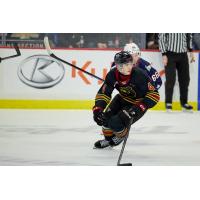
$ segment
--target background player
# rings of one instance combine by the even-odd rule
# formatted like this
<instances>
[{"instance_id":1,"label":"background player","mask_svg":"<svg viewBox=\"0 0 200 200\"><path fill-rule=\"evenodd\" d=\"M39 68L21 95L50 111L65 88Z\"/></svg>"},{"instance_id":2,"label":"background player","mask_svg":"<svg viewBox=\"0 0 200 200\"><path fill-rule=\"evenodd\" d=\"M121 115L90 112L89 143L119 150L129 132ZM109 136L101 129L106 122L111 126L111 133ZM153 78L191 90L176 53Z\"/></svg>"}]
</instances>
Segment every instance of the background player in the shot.
<instances>
[{"instance_id":1,"label":"background player","mask_svg":"<svg viewBox=\"0 0 200 200\"><path fill-rule=\"evenodd\" d=\"M134 67L138 67L144 70L152 80L153 81L156 88L157 89L159 89L160 88L162 84L162 80L160 76L158 71L147 61L142 58L141 57L141 52L138 46L134 43L129 43L124 46L124 51L127 51L132 55ZM113 62L112 67L115 66L115 62Z\"/></svg>"},{"instance_id":2,"label":"background player","mask_svg":"<svg viewBox=\"0 0 200 200\"><path fill-rule=\"evenodd\" d=\"M115 146L121 143L127 134L128 132L128 128L131 122L134 123L142 117L146 112L150 108L154 107L158 102L160 97L158 92L156 88L154 87L154 83L144 71L138 67L133 67L133 59L130 53L126 51L121 51L115 55L114 60L115 66L108 73L103 84L97 93L95 100L95 104L93 108L93 113L94 121L100 126L102 126L102 131L105 139L97 141L94 145L95 148L104 148L110 146ZM116 89L120 92L111 100L111 96L114 89Z\"/></svg>"},{"instance_id":3,"label":"background player","mask_svg":"<svg viewBox=\"0 0 200 200\"><path fill-rule=\"evenodd\" d=\"M127 51L132 55L133 59L134 66L139 67L144 70L149 76L152 80L153 81L156 88L157 89L159 89L160 88L162 84L162 80L160 76L158 71L147 61L142 58L141 57L141 52L138 46L134 43L128 43L130 44L126 44L124 48L124 51Z\"/></svg>"}]
</instances>

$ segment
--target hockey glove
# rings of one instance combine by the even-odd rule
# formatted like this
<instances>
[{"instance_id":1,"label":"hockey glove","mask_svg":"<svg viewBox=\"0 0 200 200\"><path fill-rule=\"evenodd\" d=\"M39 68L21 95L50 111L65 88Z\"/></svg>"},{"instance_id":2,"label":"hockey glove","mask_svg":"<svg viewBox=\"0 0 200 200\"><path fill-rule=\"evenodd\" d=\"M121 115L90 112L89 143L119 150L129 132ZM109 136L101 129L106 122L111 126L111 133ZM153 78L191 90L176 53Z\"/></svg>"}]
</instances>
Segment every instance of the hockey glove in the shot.
<instances>
[{"instance_id":1,"label":"hockey glove","mask_svg":"<svg viewBox=\"0 0 200 200\"><path fill-rule=\"evenodd\" d=\"M140 104L136 105L133 105L131 108L127 109L122 109L124 110L120 111L119 116L120 117L122 121L126 128L127 127L130 125L131 125L132 119L135 118L136 118L145 112L147 108L146 107L144 104Z\"/></svg>"},{"instance_id":2,"label":"hockey glove","mask_svg":"<svg viewBox=\"0 0 200 200\"><path fill-rule=\"evenodd\" d=\"M94 107L93 110L93 117L94 121L98 124L97 125L101 126L105 124L106 120L105 115L102 108L98 107Z\"/></svg>"}]
</instances>

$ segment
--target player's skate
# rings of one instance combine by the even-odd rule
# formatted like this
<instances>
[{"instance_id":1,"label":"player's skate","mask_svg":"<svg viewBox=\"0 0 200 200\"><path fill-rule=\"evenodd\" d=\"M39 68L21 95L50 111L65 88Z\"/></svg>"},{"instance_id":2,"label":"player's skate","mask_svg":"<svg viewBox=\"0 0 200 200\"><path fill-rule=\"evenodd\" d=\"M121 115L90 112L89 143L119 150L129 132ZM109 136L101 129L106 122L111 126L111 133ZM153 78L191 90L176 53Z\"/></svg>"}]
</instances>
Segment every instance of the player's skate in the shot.
<instances>
[{"instance_id":1,"label":"player's skate","mask_svg":"<svg viewBox=\"0 0 200 200\"><path fill-rule=\"evenodd\" d=\"M187 112L193 112L193 107L192 106L188 104L184 104L183 106L182 104L182 111Z\"/></svg>"},{"instance_id":2,"label":"player's skate","mask_svg":"<svg viewBox=\"0 0 200 200\"><path fill-rule=\"evenodd\" d=\"M110 144L108 140L104 139L105 140L98 140L96 143L95 141L94 148L101 149L105 148L110 146Z\"/></svg>"},{"instance_id":3,"label":"player's skate","mask_svg":"<svg viewBox=\"0 0 200 200\"><path fill-rule=\"evenodd\" d=\"M95 141L94 148L98 149L102 149L110 146L111 147L119 145L124 139L125 138L121 138L114 136L113 136L109 138L108 137L103 140L98 140L96 143Z\"/></svg>"},{"instance_id":4,"label":"player's skate","mask_svg":"<svg viewBox=\"0 0 200 200\"><path fill-rule=\"evenodd\" d=\"M172 112L172 104L170 103L166 103L165 107L166 105L166 112Z\"/></svg>"}]
</instances>

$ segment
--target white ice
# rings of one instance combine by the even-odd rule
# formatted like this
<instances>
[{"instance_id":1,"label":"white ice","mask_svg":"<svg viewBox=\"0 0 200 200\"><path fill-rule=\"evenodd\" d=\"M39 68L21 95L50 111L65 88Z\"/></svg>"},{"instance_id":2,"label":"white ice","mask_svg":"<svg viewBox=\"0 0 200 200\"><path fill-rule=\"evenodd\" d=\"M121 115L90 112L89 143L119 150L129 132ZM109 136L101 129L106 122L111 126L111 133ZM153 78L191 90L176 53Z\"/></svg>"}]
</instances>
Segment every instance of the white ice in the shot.
<instances>
[{"instance_id":1,"label":"white ice","mask_svg":"<svg viewBox=\"0 0 200 200\"><path fill-rule=\"evenodd\" d=\"M121 149L121 145L114 148L99 150L93 148L94 142L102 138L101 132L101 128L96 125L93 121L92 112L87 110L16 110L2 109L0 112L0 165L14 166L18 165L23 166L53 166L57 165L66 166L115 166ZM187 113L179 112L168 113L160 111L148 111L144 117L132 126L126 147L123 155L122 162L132 162L134 166L191 166L200 165L200 112Z\"/></svg>"}]
</instances>

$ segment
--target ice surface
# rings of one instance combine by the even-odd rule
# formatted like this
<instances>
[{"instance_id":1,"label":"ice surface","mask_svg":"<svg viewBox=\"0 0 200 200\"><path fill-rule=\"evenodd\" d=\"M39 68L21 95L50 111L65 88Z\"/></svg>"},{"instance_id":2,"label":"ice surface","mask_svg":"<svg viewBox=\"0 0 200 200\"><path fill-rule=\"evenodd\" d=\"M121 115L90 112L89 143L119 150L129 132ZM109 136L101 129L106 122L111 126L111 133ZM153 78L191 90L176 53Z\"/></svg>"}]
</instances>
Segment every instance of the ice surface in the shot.
<instances>
[{"instance_id":1,"label":"ice surface","mask_svg":"<svg viewBox=\"0 0 200 200\"><path fill-rule=\"evenodd\" d=\"M112 149L107 149L101 150L93 149L93 145L95 141L102 138L101 132L101 128L96 125L93 121L92 112L87 110L16 110L2 109L0 112L0 166L7 165L11 166L15 165L26 166L53 166L57 165L66 166L115 166L121 149L121 145ZM131 129L129 138L123 155L122 162L131 162L136 166L166 166L170 165L177 166L189 166L200 165L200 112L189 113L179 112L168 113L160 111L148 111L144 117L133 125Z\"/></svg>"}]
</instances>

